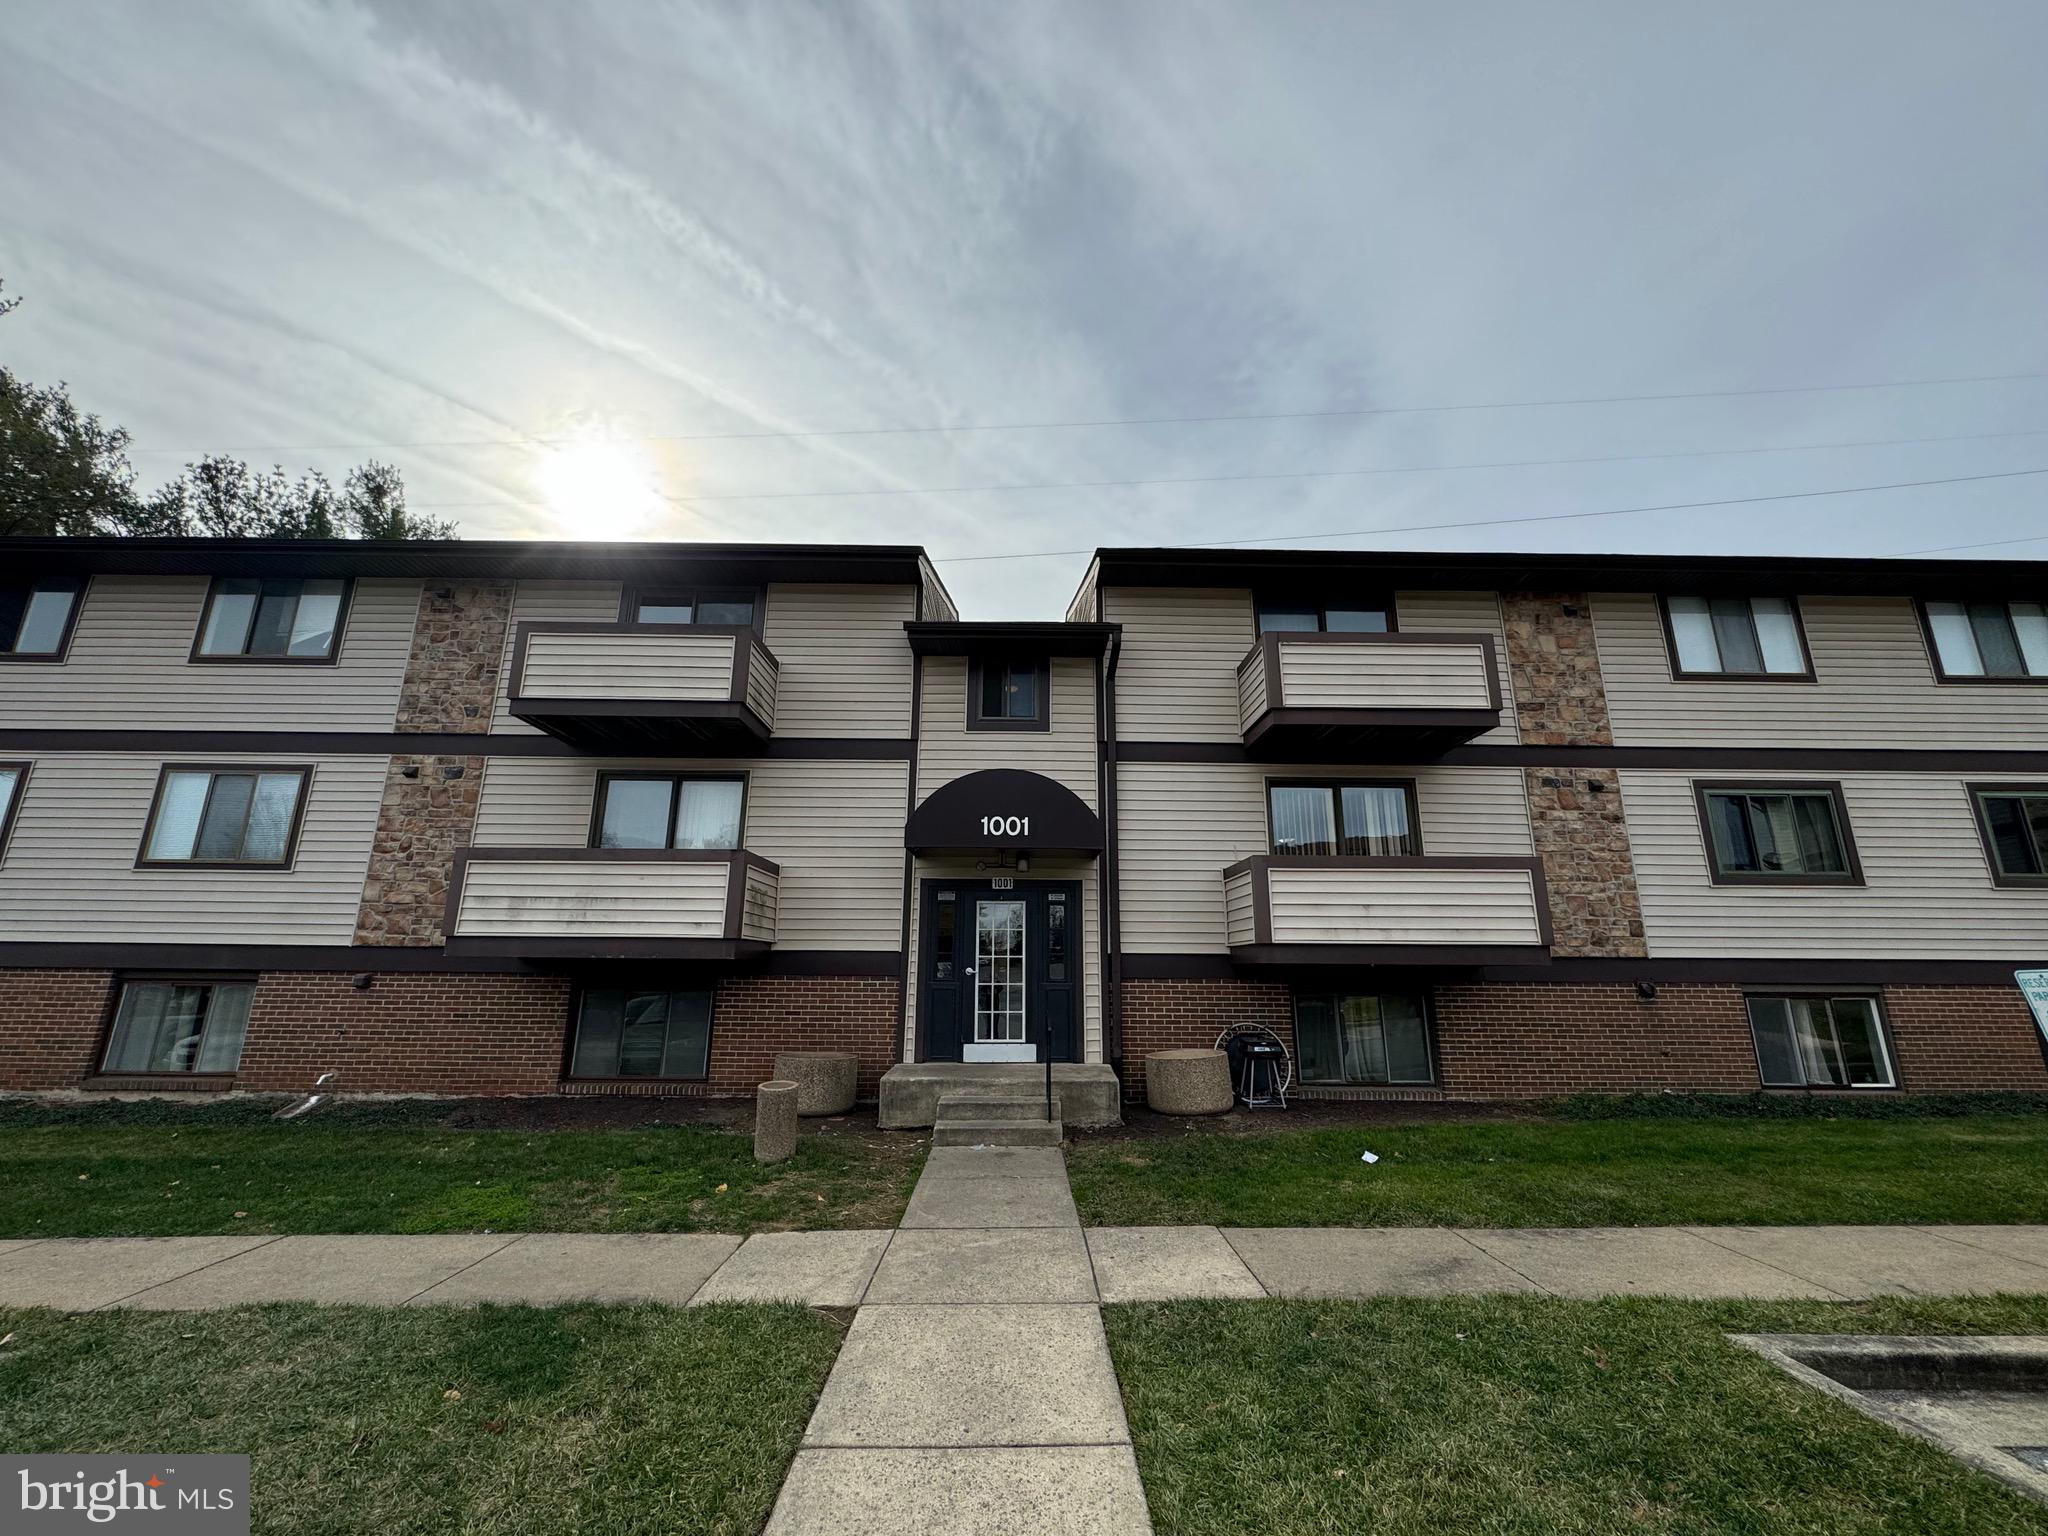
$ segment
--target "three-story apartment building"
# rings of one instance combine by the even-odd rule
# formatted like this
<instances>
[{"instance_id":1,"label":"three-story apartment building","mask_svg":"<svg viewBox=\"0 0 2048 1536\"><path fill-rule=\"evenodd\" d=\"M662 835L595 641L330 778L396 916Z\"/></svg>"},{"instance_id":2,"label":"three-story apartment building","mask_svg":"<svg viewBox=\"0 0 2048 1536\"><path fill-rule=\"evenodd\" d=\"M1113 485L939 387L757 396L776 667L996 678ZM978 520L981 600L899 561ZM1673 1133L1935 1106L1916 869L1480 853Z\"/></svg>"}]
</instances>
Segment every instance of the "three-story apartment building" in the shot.
<instances>
[{"instance_id":1,"label":"three-story apartment building","mask_svg":"<svg viewBox=\"0 0 2048 1536\"><path fill-rule=\"evenodd\" d=\"M343 1091L548 1094L747 1093L784 1049L852 1050L889 1123L917 1123L924 1100L889 1102L884 1077L1059 1062L1072 1087L1141 1092L1144 1053L1263 1022L1289 1043L1304 1087L1335 1096L1506 1096L1592 1089L2044 1089L2048 1070L2012 970L2048 961L2048 629L2039 564L1101 550L1063 623L963 623L921 550L886 547L14 539L0 584L0 1089L303 1090L326 1072Z\"/></svg>"}]
</instances>

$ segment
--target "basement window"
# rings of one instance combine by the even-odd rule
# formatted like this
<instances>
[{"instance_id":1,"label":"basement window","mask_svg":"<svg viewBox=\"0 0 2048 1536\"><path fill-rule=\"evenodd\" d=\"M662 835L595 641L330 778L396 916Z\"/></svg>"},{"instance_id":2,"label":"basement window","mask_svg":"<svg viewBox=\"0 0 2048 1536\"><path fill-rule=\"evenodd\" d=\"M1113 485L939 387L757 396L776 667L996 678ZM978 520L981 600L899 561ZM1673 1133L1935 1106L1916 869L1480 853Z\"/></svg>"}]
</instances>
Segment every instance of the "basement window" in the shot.
<instances>
[{"instance_id":1,"label":"basement window","mask_svg":"<svg viewBox=\"0 0 2048 1536\"><path fill-rule=\"evenodd\" d=\"M582 994L571 1060L571 1076L579 1078L703 1079L708 1074L708 1051L713 994L710 989L683 991L600 989Z\"/></svg>"},{"instance_id":2,"label":"basement window","mask_svg":"<svg viewBox=\"0 0 2048 1536\"><path fill-rule=\"evenodd\" d=\"M1752 995L1747 1001L1761 1081L1765 1087L1852 1088L1890 1088L1896 1086L1875 997L1870 996Z\"/></svg>"},{"instance_id":3,"label":"basement window","mask_svg":"<svg viewBox=\"0 0 2048 1536\"><path fill-rule=\"evenodd\" d=\"M1435 1081L1425 1009L1420 998L1409 994L1298 994L1295 1000L1295 1029L1300 1079L1304 1084L1429 1085Z\"/></svg>"},{"instance_id":4,"label":"basement window","mask_svg":"<svg viewBox=\"0 0 2048 1536\"><path fill-rule=\"evenodd\" d=\"M108 1074L231 1073L238 1069L255 985L247 981L192 983L166 980L126 981L104 1059L104 1069Z\"/></svg>"}]
</instances>

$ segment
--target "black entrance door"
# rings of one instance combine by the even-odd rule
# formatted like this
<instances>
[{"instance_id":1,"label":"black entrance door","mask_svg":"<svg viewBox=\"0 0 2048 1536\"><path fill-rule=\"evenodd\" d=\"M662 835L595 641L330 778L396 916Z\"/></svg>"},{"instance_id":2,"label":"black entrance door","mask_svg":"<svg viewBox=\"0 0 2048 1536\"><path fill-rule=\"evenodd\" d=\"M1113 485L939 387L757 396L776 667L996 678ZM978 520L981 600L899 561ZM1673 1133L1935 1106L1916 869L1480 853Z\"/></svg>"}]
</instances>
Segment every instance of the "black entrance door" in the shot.
<instances>
[{"instance_id":1,"label":"black entrance door","mask_svg":"<svg viewBox=\"0 0 2048 1536\"><path fill-rule=\"evenodd\" d=\"M1048 1044L1053 1061L1079 1061L1082 947L1080 886L1076 883L1019 880L1000 890L992 881L923 881L920 941L922 1059L933 1061L1043 1061Z\"/></svg>"}]
</instances>

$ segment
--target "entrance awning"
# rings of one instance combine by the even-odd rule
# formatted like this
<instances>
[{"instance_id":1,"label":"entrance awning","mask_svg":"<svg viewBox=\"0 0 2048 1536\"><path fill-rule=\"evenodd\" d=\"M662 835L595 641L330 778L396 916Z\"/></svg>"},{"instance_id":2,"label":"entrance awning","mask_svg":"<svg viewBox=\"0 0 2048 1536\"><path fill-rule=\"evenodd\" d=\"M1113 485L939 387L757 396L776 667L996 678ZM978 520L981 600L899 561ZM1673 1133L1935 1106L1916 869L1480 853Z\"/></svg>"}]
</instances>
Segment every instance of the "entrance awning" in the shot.
<instances>
[{"instance_id":1,"label":"entrance awning","mask_svg":"<svg viewBox=\"0 0 2048 1536\"><path fill-rule=\"evenodd\" d=\"M906 826L906 847L918 852L948 849L1100 852L1105 845L1101 819L1071 790L1044 775L1017 769L992 769L967 774L939 788L911 813Z\"/></svg>"}]
</instances>

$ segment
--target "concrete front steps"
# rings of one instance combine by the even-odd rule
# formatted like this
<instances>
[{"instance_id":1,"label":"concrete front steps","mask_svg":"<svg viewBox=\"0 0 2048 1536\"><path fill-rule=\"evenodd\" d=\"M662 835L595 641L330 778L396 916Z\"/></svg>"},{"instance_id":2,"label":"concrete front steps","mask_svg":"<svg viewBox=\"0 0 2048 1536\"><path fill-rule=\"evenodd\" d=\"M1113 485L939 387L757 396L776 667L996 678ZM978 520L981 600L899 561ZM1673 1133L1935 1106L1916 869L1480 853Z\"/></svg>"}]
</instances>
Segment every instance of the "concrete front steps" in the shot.
<instances>
[{"instance_id":1,"label":"concrete front steps","mask_svg":"<svg viewBox=\"0 0 2048 1536\"><path fill-rule=\"evenodd\" d=\"M973 1063L931 1062L898 1064L885 1072L880 1083L879 1124L888 1130L936 1127L941 1097L956 1094L1033 1101L1039 1118L1043 1119L1044 1066L1032 1063ZM1056 1063L1052 1069L1056 1118L1084 1129L1111 1126L1120 1122L1121 1094L1117 1076L1107 1064Z\"/></svg>"},{"instance_id":2,"label":"concrete front steps","mask_svg":"<svg viewBox=\"0 0 2048 1536\"><path fill-rule=\"evenodd\" d=\"M971 1090L943 1092L939 1098L933 1130L933 1146L964 1146L1057 1147L1063 1140L1060 1095L1053 1094L1050 1120L1046 1115L1046 1101L1042 1090L1036 1095Z\"/></svg>"}]
</instances>

